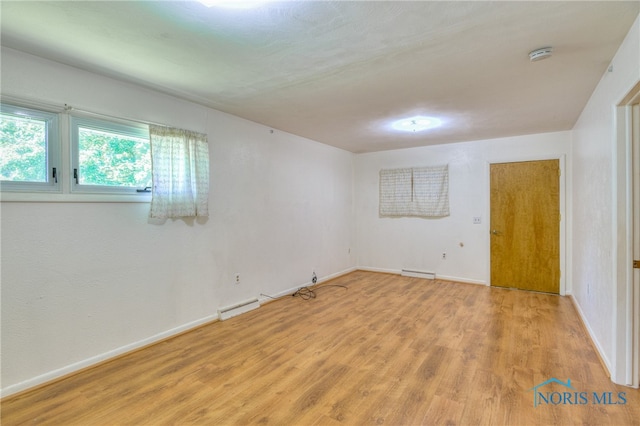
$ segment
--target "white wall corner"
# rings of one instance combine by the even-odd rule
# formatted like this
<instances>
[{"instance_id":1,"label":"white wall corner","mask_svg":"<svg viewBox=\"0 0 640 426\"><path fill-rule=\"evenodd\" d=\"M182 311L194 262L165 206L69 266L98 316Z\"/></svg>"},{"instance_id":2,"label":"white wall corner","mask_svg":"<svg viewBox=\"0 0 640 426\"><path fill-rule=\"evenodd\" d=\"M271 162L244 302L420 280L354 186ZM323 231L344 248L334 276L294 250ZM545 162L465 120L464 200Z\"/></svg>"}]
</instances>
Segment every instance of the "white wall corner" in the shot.
<instances>
[{"instance_id":1,"label":"white wall corner","mask_svg":"<svg viewBox=\"0 0 640 426\"><path fill-rule=\"evenodd\" d=\"M570 298L579 316L581 321L591 340L597 353L603 364L603 366L606 370L607 375L611 376L612 367L611 363L592 329L577 300L573 295L568 295Z\"/></svg>"}]
</instances>

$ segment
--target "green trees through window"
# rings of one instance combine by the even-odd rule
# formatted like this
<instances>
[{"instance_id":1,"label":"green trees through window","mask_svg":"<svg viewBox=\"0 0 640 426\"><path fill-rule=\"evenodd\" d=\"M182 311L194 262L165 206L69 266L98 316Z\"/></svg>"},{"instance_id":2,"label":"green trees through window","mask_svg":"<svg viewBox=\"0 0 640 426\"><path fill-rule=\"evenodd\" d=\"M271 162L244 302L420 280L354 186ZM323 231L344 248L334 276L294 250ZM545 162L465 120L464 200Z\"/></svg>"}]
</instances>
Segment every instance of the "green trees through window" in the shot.
<instances>
[{"instance_id":1,"label":"green trees through window","mask_svg":"<svg viewBox=\"0 0 640 426\"><path fill-rule=\"evenodd\" d=\"M147 125L119 119L104 119L81 115L68 115L62 111L57 113L1 103L0 108L0 179L3 191L26 192L61 192L138 194L137 190L152 186L152 181L149 130ZM60 182L62 176L69 184L65 190ZM69 124L67 132L60 124L61 120Z\"/></svg>"},{"instance_id":2,"label":"green trees through window","mask_svg":"<svg viewBox=\"0 0 640 426\"><path fill-rule=\"evenodd\" d=\"M47 182L47 122L43 120L13 116L3 113L0 117L0 180L16 182Z\"/></svg>"},{"instance_id":3,"label":"green trees through window","mask_svg":"<svg viewBox=\"0 0 640 426\"><path fill-rule=\"evenodd\" d=\"M79 168L78 183L84 185L127 186L125 187L143 188L151 186L151 174L150 147L148 139L129 136L103 131L80 127L78 131L78 164Z\"/></svg>"}]
</instances>

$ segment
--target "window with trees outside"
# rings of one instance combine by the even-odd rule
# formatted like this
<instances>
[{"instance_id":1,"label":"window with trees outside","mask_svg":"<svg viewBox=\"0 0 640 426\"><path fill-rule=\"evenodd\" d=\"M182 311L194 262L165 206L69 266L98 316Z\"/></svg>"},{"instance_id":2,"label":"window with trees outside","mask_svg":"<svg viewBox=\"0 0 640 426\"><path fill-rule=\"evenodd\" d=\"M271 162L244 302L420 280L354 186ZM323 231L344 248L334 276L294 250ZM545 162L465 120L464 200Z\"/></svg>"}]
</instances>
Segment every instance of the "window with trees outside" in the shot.
<instances>
[{"instance_id":1,"label":"window with trees outside","mask_svg":"<svg viewBox=\"0 0 640 426\"><path fill-rule=\"evenodd\" d=\"M109 194L151 195L152 171L148 125L129 121L71 113L61 108L56 112L40 109L2 103L0 113L0 188L2 192L29 193L89 194L106 195L102 200L109 201ZM135 196L131 201L146 199Z\"/></svg>"},{"instance_id":2,"label":"window with trees outside","mask_svg":"<svg viewBox=\"0 0 640 426\"><path fill-rule=\"evenodd\" d=\"M150 191L152 179L149 134L148 125L124 124L91 118L71 116L71 120L72 184L72 192L116 192L120 193Z\"/></svg>"},{"instance_id":3,"label":"window with trees outside","mask_svg":"<svg viewBox=\"0 0 640 426\"><path fill-rule=\"evenodd\" d=\"M60 154L58 124L58 115L54 113L9 105L2 104L0 111L0 175L1 187L3 191L59 191Z\"/></svg>"}]
</instances>

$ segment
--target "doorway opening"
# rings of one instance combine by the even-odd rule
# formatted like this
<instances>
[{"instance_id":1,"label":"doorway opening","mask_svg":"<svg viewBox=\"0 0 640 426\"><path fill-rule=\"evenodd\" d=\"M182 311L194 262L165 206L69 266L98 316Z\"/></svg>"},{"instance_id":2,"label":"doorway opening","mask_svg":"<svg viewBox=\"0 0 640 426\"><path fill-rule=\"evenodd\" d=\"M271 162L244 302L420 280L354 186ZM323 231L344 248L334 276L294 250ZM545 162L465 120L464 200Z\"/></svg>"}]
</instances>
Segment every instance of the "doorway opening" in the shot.
<instances>
[{"instance_id":1,"label":"doorway opening","mask_svg":"<svg viewBox=\"0 0 640 426\"><path fill-rule=\"evenodd\" d=\"M615 223L616 249L615 265L616 277L615 336L615 364L612 378L614 382L638 388L640 384L640 235L640 83L639 81L618 105L616 112L617 135L615 149L616 184L615 197L616 219Z\"/></svg>"}]
</instances>

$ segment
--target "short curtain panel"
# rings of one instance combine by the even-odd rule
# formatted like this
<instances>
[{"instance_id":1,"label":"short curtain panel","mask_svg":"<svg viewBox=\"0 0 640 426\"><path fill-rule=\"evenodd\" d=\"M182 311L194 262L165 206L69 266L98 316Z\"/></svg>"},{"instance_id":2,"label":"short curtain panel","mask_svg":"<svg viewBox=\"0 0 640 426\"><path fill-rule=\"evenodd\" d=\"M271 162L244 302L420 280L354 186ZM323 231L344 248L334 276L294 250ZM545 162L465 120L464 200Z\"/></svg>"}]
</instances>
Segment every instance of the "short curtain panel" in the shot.
<instances>
[{"instance_id":1,"label":"short curtain panel","mask_svg":"<svg viewBox=\"0 0 640 426\"><path fill-rule=\"evenodd\" d=\"M157 126L149 126L152 164L152 199L150 213L151 218L170 218L204 216L208 216L209 178L209 153L207 135L186 130Z\"/></svg>"},{"instance_id":2,"label":"short curtain panel","mask_svg":"<svg viewBox=\"0 0 640 426\"><path fill-rule=\"evenodd\" d=\"M413 168L389 169L380 171L380 186L379 213L380 217L401 217L406 216L429 217L443 217L449 215L449 182L448 165L440 166Z\"/></svg>"}]
</instances>

